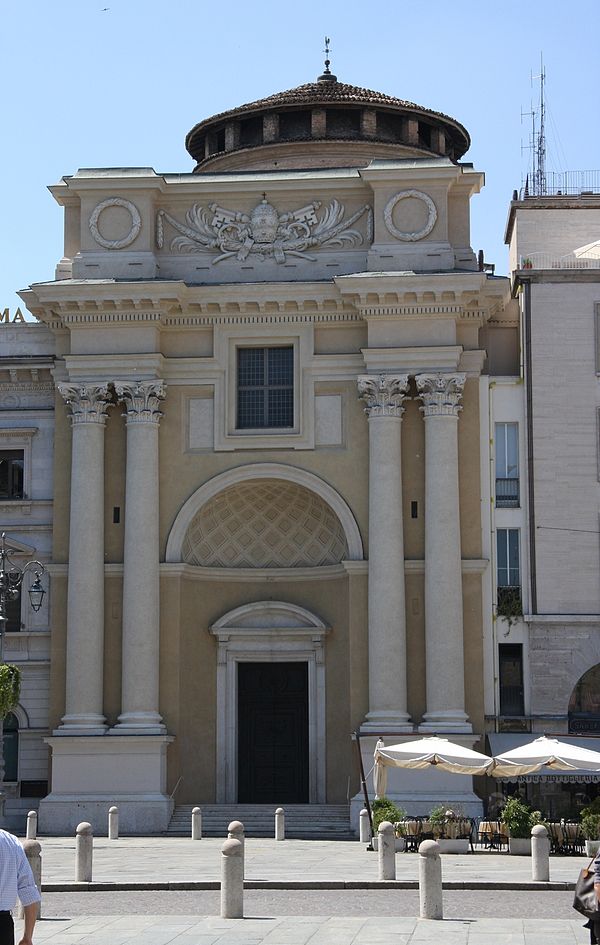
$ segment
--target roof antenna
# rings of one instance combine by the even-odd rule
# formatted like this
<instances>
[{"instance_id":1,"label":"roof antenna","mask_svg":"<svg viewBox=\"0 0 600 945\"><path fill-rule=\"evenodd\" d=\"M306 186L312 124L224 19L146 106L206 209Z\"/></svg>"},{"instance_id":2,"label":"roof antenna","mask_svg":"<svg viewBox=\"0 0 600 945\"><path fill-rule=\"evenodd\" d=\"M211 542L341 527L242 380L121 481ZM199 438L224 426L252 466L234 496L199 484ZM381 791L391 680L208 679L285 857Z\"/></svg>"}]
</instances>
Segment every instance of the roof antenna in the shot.
<instances>
[{"instance_id":1,"label":"roof antenna","mask_svg":"<svg viewBox=\"0 0 600 945\"><path fill-rule=\"evenodd\" d=\"M324 52L326 57L324 62L325 66L325 70L318 78L317 82L337 82L337 76L331 73L329 68L330 64L330 45L331 39L327 36L325 36L325 47Z\"/></svg>"}]
</instances>

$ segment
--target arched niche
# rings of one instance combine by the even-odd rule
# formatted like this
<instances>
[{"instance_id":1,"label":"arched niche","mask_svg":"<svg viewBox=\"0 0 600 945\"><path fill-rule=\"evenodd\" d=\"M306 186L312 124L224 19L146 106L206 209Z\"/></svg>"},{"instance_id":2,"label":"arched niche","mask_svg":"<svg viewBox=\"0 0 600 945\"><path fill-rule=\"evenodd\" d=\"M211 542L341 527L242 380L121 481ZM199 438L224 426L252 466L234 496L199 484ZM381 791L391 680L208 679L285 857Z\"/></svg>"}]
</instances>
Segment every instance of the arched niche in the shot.
<instances>
[{"instance_id":1,"label":"arched niche","mask_svg":"<svg viewBox=\"0 0 600 945\"><path fill-rule=\"evenodd\" d=\"M574 687L570 697L568 710L569 724L569 731L573 733L600 733L600 663L596 663L581 676Z\"/></svg>"},{"instance_id":2,"label":"arched niche","mask_svg":"<svg viewBox=\"0 0 600 945\"><path fill-rule=\"evenodd\" d=\"M308 786L310 803L324 803L326 799L326 688L324 643L329 628L317 615L302 607L288 602L267 600L249 603L228 612L221 617L209 628L217 643L217 782L216 803L237 803L238 797L238 663L252 663L303 662L307 664L308 680Z\"/></svg>"},{"instance_id":3,"label":"arched niche","mask_svg":"<svg viewBox=\"0 0 600 945\"><path fill-rule=\"evenodd\" d=\"M339 523L345 539L348 560L363 560L363 546L357 523L348 505L335 489L319 477L305 470L283 464L269 463L258 463L235 468L219 475L210 480L202 486L185 502L175 519L168 538L165 558L166 562L182 562L189 551L185 544L190 528L203 508L214 498L232 487L258 480L279 480L285 483L291 483L319 497Z\"/></svg>"}]
</instances>

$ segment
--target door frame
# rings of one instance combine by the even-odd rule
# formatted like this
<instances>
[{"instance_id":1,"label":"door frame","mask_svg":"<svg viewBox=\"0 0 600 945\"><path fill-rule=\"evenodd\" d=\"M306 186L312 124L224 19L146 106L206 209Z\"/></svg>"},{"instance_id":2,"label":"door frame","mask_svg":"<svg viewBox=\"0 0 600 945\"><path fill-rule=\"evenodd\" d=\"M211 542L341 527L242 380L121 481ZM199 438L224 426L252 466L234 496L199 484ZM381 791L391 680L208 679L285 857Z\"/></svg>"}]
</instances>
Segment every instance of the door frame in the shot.
<instances>
[{"instance_id":1,"label":"door frame","mask_svg":"<svg viewBox=\"0 0 600 945\"><path fill-rule=\"evenodd\" d=\"M237 608L221 617L209 630L217 640L216 803L236 803L238 787L238 737L237 714L238 707L237 662L306 662L308 667L308 719L309 803L326 803L326 690L324 644L329 628L315 615L299 606L277 601L261 601Z\"/></svg>"}]
</instances>

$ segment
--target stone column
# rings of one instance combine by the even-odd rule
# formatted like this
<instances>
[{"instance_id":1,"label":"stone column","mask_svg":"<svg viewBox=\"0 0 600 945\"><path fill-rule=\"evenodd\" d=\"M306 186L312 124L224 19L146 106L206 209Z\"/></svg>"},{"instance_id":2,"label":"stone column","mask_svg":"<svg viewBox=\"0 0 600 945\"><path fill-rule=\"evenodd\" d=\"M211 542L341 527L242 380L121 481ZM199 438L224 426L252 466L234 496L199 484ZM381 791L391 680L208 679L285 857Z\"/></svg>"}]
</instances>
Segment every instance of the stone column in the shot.
<instances>
[{"instance_id":1,"label":"stone column","mask_svg":"<svg viewBox=\"0 0 600 945\"><path fill-rule=\"evenodd\" d=\"M364 400L369 424L369 556L368 601L369 705L365 726L377 732L387 729L412 731L407 710L405 593L401 461L401 420L404 409L402 403L408 384L408 375L362 375L358 379L359 396Z\"/></svg>"},{"instance_id":2,"label":"stone column","mask_svg":"<svg viewBox=\"0 0 600 945\"><path fill-rule=\"evenodd\" d=\"M459 499L458 445L458 418L465 374L420 374L416 378L425 424L425 594L427 710L421 728L425 730L470 732L472 728L464 711L464 671L462 581Z\"/></svg>"},{"instance_id":3,"label":"stone column","mask_svg":"<svg viewBox=\"0 0 600 945\"><path fill-rule=\"evenodd\" d=\"M159 711L159 466L158 437L160 416L159 401L165 397L164 382L158 380L139 382L115 382L117 397L126 405L127 435L124 557L122 647L122 704L118 724L110 731L116 734L159 734L165 731Z\"/></svg>"},{"instance_id":4,"label":"stone column","mask_svg":"<svg viewBox=\"0 0 600 945\"><path fill-rule=\"evenodd\" d=\"M66 710L57 734L103 734L106 729L103 711L104 611L104 432L108 402L108 385L58 383L59 392L71 409L72 429L72 462L70 504L69 570L68 577L66 664Z\"/></svg>"}]
</instances>

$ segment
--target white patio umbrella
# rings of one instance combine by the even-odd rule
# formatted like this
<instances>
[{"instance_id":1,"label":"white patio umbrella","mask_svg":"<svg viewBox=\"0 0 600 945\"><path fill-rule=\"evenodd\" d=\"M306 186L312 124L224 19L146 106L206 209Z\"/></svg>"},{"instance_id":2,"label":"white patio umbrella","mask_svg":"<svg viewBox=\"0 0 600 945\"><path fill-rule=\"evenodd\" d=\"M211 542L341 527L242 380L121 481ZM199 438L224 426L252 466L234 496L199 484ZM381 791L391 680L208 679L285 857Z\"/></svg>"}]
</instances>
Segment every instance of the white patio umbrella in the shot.
<instances>
[{"instance_id":1,"label":"white patio umbrella","mask_svg":"<svg viewBox=\"0 0 600 945\"><path fill-rule=\"evenodd\" d=\"M378 768L397 767L412 769L424 769L430 766L436 766L442 770L456 774L479 775L486 774L493 768L494 760L488 756L438 736L432 736L402 743L387 747L375 747L375 774Z\"/></svg>"},{"instance_id":2,"label":"white patio umbrella","mask_svg":"<svg viewBox=\"0 0 600 945\"><path fill-rule=\"evenodd\" d=\"M583 770L592 771L600 771L600 753L545 736L541 736L533 741L506 752L494 758L494 767L491 773L494 777L518 776L537 772L546 767L552 769L571 771Z\"/></svg>"},{"instance_id":3,"label":"white patio umbrella","mask_svg":"<svg viewBox=\"0 0 600 945\"><path fill-rule=\"evenodd\" d=\"M586 244L574 250L573 251L573 255L578 258L585 258L596 259L600 258L600 239L591 243Z\"/></svg>"},{"instance_id":4,"label":"white patio umbrella","mask_svg":"<svg viewBox=\"0 0 600 945\"><path fill-rule=\"evenodd\" d=\"M375 799L385 796L387 785L387 768L382 764L378 764L376 758L376 752L385 746L383 740L379 739L376 745L375 754L375 763L373 773L373 783L375 794Z\"/></svg>"}]
</instances>

